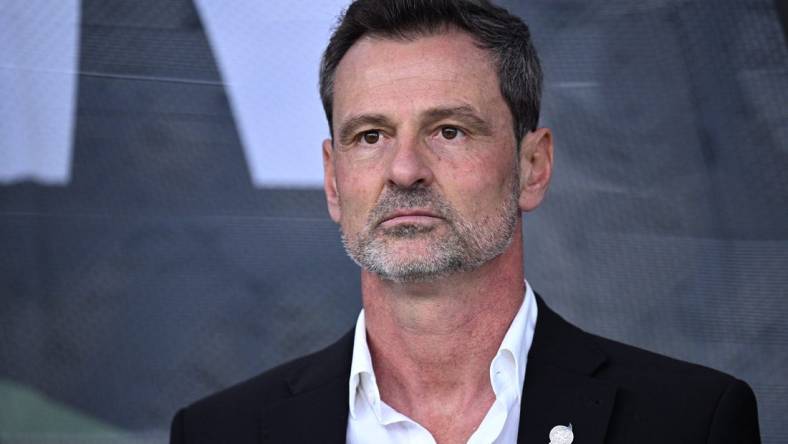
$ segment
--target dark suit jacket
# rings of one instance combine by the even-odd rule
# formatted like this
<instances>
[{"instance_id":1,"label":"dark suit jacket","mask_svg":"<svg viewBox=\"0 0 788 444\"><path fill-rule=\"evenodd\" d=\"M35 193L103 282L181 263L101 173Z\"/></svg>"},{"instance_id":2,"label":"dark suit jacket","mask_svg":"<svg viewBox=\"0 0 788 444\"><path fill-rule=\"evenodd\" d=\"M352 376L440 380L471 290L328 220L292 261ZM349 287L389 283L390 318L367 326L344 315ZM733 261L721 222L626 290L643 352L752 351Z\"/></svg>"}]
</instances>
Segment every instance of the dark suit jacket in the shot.
<instances>
[{"instance_id":1,"label":"dark suit jacket","mask_svg":"<svg viewBox=\"0 0 788 444\"><path fill-rule=\"evenodd\" d=\"M717 371L665 357L586 333L562 319L537 297L538 317L532 346L528 356L518 439L518 443L547 444L549 431L556 425L573 425L574 444L629 443L633 444L724 443L760 443L755 396L746 383ZM233 443L345 443L348 414L348 387L353 341L353 331L323 350L272 369L256 377L197 402L177 413L172 423L171 443Z\"/></svg>"}]
</instances>

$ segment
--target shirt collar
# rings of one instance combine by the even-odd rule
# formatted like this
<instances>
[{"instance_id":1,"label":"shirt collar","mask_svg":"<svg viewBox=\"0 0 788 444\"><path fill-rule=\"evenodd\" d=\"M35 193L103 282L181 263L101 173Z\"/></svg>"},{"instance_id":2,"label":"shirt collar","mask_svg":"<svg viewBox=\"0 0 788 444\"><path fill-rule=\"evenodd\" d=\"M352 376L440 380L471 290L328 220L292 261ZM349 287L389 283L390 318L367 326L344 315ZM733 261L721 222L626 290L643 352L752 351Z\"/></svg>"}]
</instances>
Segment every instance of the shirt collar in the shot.
<instances>
[{"instance_id":1,"label":"shirt collar","mask_svg":"<svg viewBox=\"0 0 788 444\"><path fill-rule=\"evenodd\" d=\"M528 353L533 339L537 316L537 307L533 290L525 280L525 294L521 305L504 337L497 353L490 365L491 384L497 397L508 392L513 399L519 399L523 387ZM356 404L360 396L366 397L376 416L381 419L380 397L366 336L365 315L363 307L356 322L349 386L349 413L352 418L356 417Z\"/></svg>"},{"instance_id":2,"label":"shirt collar","mask_svg":"<svg viewBox=\"0 0 788 444\"><path fill-rule=\"evenodd\" d=\"M513 393L519 398L523 388L528 352L532 343L536 320L537 308L533 291L529 284L525 280L525 293L523 301L520 307L504 337L496 355L491 363L490 370L491 383L496 396L500 396L504 388L503 385L510 385ZM502 376L495 373L501 372Z\"/></svg>"},{"instance_id":3,"label":"shirt collar","mask_svg":"<svg viewBox=\"0 0 788 444\"><path fill-rule=\"evenodd\" d=\"M374 406L379 406L379 402L374 402L380 399L378 388L372 364L371 356L366 337L365 316L364 308L362 308L358 317L355 330L349 387L349 412L351 417L355 419L357 395L367 397L370 405ZM376 409L376 415L380 417L379 409Z\"/></svg>"}]
</instances>

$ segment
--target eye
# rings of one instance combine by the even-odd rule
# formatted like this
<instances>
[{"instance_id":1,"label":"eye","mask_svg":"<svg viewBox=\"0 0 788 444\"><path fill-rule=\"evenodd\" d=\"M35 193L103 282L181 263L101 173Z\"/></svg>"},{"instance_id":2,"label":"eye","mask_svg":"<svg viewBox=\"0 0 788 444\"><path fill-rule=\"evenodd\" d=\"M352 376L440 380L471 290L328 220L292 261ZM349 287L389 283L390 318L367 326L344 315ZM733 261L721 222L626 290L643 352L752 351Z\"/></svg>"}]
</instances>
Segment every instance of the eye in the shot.
<instances>
[{"instance_id":1,"label":"eye","mask_svg":"<svg viewBox=\"0 0 788 444\"><path fill-rule=\"evenodd\" d=\"M441 128L441 133L442 137L448 140L450 140L454 139L462 134L461 130L455 127L448 126L446 127Z\"/></svg>"},{"instance_id":2,"label":"eye","mask_svg":"<svg viewBox=\"0 0 788 444\"><path fill-rule=\"evenodd\" d=\"M370 130L372 131L366 131L361 134L361 137L366 144L373 144L377 143L380 139L380 131L374 130Z\"/></svg>"}]
</instances>

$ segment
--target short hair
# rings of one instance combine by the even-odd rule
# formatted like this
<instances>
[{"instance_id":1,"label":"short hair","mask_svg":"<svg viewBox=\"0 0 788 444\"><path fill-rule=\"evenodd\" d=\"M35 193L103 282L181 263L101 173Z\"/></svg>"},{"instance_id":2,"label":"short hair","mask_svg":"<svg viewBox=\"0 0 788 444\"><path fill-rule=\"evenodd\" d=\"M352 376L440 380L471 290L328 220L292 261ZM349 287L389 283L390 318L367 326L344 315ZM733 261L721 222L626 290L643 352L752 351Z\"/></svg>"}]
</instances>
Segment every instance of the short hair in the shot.
<instances>
[{"instance_id":1,"label":"short hair","mask_svg":"<svg viewBox=\"0 0 788 444\"><path fill-rule=\"evenodd\" d=\"M370 36L404 40L410 40L420 37L439 34L453 28L469 33L475 40L478 46L490 52L496 65L500 89L513 117L514 135L519 144L526 133L537 128L539 116L542 82L542 73L537 53L532 43L527 25L518 17L486 0L356 0L341 14L321 60L319 82L320 94L330 131L333 138L332 113L335 72L341 60L354 43L365 36Z\"/></svg>"}]
</instances>

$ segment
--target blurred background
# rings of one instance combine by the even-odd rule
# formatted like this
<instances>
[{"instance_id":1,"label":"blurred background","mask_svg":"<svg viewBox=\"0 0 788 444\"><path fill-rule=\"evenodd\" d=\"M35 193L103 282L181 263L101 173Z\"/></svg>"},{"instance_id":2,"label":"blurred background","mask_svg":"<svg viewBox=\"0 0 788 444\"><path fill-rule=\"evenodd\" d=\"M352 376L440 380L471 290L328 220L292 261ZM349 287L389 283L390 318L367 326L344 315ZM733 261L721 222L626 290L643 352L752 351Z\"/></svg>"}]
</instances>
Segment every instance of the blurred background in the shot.
<instances>
[{"instance_id":1,"label":"blurred background","mask_svg":"<svg viewBox=\"0 0 788 444\"><path fill-rule=\"evenodd\" d=\"M0 5L0 443L100 442L165 443L175 409L285 360L325 346L352 327L360 307L358 270L342 251L337 227L328 218L322 192L321 142L328 134L317 92L318 61L336 17L347 1L173 0L1 0ZM499 2L528 21L546 73L542 124L553 128L557 143L555 177L545 205L525 218L526 276L551 307L586 330L668 355L723 370L749 382L757 394L764 443L788 443L788 121L788 64L783 3L771 0L650 0L646 1L528 0Z\"/></svg>"}]
</instances>

